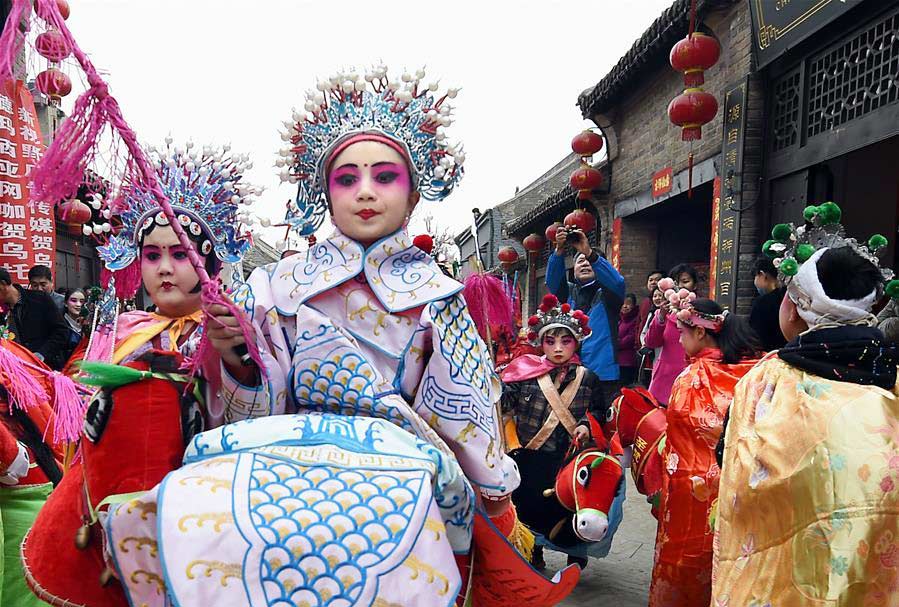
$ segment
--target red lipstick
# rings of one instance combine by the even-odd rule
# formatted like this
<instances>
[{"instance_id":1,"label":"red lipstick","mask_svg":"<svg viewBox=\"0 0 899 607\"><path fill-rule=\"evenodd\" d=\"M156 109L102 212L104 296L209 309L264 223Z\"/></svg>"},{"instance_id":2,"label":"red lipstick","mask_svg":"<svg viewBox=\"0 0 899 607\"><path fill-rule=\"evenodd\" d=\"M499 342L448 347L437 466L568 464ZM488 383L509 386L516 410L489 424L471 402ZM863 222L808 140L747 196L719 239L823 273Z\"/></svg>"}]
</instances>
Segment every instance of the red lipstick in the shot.
<instances>
[{"instance_id":1,"label":"red lipstick","mask_svg":"<svg viewBox=\"0 0 899 607\"><path fill-rule=\"evenodd\" d=\"M371 209L363 209L355 214L366 221L379 214L381 214Z\"/></svg>"}]
</instances>

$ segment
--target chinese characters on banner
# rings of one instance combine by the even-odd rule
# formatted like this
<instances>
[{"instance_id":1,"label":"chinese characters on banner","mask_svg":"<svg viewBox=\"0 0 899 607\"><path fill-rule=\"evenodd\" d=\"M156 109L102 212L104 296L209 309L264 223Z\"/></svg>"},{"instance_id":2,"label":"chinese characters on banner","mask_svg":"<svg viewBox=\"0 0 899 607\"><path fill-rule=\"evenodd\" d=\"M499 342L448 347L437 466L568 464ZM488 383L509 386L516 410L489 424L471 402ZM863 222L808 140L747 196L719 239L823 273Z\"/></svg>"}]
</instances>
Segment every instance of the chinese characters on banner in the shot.
<instances>
[{"instance_id":1,"label":"chinese characters on banner","mask_svg":"<svg viewBox=\"0 0 899 607\"><path fill-rule=\"evenodd\" d=\"M32 96L23 82L9 80L0 85L0 265L9 271L13 281L27 285L27 272L33 265L40 264L54 268L56 241L53 205L46 203L30 203L31 172L42 156L44 148Z\"/></svg>"},{"instance_id":2,"label":"chinese characters on banner","mask_svg":"<svg viewBox=\"0 0 899 607\"><path fill-rule=\"evenodd\" d=\"M742 201L742 185L740 177L742 173L743 149L747 95L747 80L728 88L725 94L722 156L723 158L721 180L717 197L717 223L715 233L717 240L716 253L713 257L715 265L715 300L726 309L734 311L736 304L736 293L739 240L739 211Z\"/></svg>"},{"instance_id":3,"label":"chinese characters on banner","mask_svg":"<svg viewBox=\"0 0 899 607\"><path fill-rule=\"evenodd\" d=\"M713 183L712 217L711 228L711 243L710 260L709 283L709 298L716 299L718 245L719 241L719 227L720 215L721 193L721 177L715 177Z\"/></svg>"}]
</instances>

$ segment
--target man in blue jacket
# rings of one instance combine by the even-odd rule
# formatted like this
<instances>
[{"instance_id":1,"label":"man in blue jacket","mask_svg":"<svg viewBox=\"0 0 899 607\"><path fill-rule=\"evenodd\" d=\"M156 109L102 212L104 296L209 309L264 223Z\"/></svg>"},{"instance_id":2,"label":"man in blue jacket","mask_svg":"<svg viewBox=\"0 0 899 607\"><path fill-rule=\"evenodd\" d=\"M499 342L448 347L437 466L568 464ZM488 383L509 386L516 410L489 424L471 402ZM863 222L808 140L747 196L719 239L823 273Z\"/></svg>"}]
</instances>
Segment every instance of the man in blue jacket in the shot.
<instances>
[{"instance_id":1,"label":"man in blue jacket","mask_svg":"<svg viewBox=\"0 0 899 607\"><path fill-rule=\"evenodd\" d=\"M555 252L549 256L546 274L547 289L562 301L567 301L573 308L588 313L592 335L582 343L581 356L582 363L599 377L603 384L607 399L611 397L619 377L619 370L616 359L617 330L620 310L625 294L625 281L619 272L602 256L590 247L585 234L581 230L562 226L557 231ZM569 245L574 249L575 253L572 281L566 278L565 255Z\"/></svg>"}]
</instances>

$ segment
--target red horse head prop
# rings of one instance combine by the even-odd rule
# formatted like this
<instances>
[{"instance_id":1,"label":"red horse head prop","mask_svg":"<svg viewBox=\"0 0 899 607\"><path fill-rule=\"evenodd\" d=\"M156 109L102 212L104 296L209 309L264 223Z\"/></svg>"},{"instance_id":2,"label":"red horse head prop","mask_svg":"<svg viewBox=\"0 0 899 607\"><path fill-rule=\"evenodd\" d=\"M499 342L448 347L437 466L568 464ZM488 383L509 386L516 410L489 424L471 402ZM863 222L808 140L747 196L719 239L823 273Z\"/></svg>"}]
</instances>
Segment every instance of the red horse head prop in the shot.
<instances>
[{"instance_id":1,"label":"red horse head prop","mask_svg":"<svg viewBox=\"0 0 899 607\"><path fill-rule=\"evenodd\" d=\"M575 534L582 540L588 542L596 542L603 539L608 529L608 515L618 487L623 479L623 469L616 453L609 453L609 445L598 422L588 414L591 430L596 446L587 448L577 452L560 470L555 481L554 490L558 500L566 508L575 513L572 523Z\"/></svg>"}]
</instances>

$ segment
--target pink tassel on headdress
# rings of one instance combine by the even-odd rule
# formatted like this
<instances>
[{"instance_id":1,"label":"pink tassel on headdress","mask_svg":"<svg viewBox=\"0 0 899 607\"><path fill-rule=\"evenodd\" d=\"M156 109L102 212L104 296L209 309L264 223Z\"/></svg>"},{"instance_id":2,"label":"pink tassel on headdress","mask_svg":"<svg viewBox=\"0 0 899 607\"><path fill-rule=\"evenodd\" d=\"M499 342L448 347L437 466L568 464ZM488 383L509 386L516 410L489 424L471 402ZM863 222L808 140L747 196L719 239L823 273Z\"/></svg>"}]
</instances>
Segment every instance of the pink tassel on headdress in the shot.
<instances>
[{"instance_id":1,"label":"pink tassel on headdress","mask_svg":"<svg viewBox=\"0 0 899 607\"><path fill-rule=\"evenodd\" d=\"M137 259L124 269L115 272L111 272L104 267L101 270L100 283L103 288L107 289L109 285L110 279L115 278L115 282L116 296L121 299L129 299L134 297L142 285L142 278L140 268L140 262Z\"/></svg>"},{"instance_id":2,"label":"pink tassel on headdress","mask_svg":"<svg viewBox=\"0 0 899 607\"><path fill-rule=\"evenodd\" d=\"M223 294L217 281L208 275L203 261L177 219L170 203L160 185L155 171L145 153L138 143L136 135L124 119L117 101L109 94L108 87L84 52L80 48L61 16L54 0L35 0L38 13L60 32L86 76L89 87L77 100L72 113L57 133L53 142L35 171L34 190L38 199L52 201L61 200L71 196L85 179L85 170L103 156L100 151L101 142L110 138L125 149L112 149L119 170L118 181L129 187L145 191L153 195L185 250L202 284L203 303L205 310L216 304L223 305L241 318L238 308ZM265 370L255 341L255 333L249 324L241 319L240 328L246 340L249 354L264 376ZM196 371L202 364L202 356L197 355L191 368ZM208 352L207 340L205 332L199 354ZM26 3L30 0L14 0L15 3Z\"/></svg>"},{"instance_id":3,"label":"pink tassel on headdress","mask_svg":"<svg viewBox=\"0 0 899 607\"><path fill-rule=\"evenodd\" d=\"M7 392L10 410L14 407L24 411L28 408L49 400L47 393L37 380L28 372L22 360L4 348L0 347L0 383Z\"/></svg>"},{"instance_id":4,"label":"pink tassel on headdress","mask_svg":"<svg viewBox=\"0 0 899 607\"><path fill-rule=\"evenodd\" d=\"M469 313L474 321L482 338L486 339L488 325L495 327L500 326L507 327L514 335L514 315L512 303L501 280L491 275L478 273L465 278L463 296L467 304Z\"/></svg>"},{"instance_id":5,"label":"pink tassel on headdress","mask_svg":"<svg viewBox=\"0 0 899 607\"><path fill-rule=\"evenodd\" d=\"M83 427L87 404L86 400L79 395L75 382L67 376L58 372L53 372L52 377L54 392L53 409L54 413L53 434L54 443L58 444L65 443L75 443L79 441Z\"/></svg>"}]
</instances>

